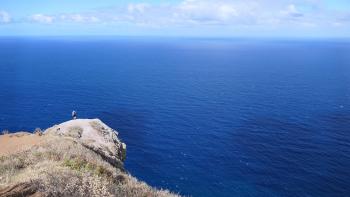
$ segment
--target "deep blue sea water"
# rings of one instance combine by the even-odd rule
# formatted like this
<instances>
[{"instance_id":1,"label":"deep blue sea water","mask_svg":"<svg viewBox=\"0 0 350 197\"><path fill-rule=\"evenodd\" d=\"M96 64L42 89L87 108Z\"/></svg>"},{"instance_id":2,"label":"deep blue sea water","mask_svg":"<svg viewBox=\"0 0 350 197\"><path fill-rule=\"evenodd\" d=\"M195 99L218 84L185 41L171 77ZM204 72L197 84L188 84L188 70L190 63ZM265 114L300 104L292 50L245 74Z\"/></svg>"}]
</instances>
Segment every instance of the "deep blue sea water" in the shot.
<instances>
[{"instance_id":1,"label":"deep blue sea water","mask_svg":"<svg viewBox=\"0 0 350 197\"><path fill-rule=\"evenodd\" d=\"M350 42L345 40L289 40L243 39L112 38L26 37L2 37L0 41L0 130L7 129L12 131L25 130L33 131L37 127L45 128L69 119L74 108L82 118L98 118L117 130L128 148L126 167L131 174L155 187L167 188L180 194L196 196L350 196Z\"/></svg>"}]
</instances>

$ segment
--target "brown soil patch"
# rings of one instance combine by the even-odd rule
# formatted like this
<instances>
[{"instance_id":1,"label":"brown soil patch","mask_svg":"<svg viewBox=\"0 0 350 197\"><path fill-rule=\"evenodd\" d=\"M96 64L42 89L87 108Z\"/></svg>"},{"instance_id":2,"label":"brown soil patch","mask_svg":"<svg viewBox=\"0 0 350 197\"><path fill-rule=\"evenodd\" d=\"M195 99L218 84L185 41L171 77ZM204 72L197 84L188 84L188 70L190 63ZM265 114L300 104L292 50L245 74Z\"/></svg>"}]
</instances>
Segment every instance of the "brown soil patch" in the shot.
<instances>
[{"instance_id":1,"label":"brown soil patch","mask_svg":"<svg viewBox=\"0 0 350 197\"><path fill-rule=\"evenodd\" d=\"M39 145L44 142L45 136L41 136L25 132L19 132L12 134L0 135L0 156L2 156L12 154L23 151L29 149L33 146L35 145Z\"/></svg>"}]
</instances>

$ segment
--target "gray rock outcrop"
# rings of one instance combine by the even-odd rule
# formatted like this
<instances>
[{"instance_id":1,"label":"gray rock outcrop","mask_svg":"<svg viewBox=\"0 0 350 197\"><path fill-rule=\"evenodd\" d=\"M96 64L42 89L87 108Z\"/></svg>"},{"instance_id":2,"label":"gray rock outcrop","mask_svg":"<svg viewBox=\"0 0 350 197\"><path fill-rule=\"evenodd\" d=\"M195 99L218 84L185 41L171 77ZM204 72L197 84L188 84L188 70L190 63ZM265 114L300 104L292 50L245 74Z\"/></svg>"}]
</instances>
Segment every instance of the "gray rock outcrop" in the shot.
<instances>
[{"instance_id":1,"label":"gray rock outcrop","mask_svg":"<svg viewBox=\"0 0 350 197\"><path fill-rule=\"evenodd\" d=\"M44 134L55 135L71 138L86 147L101 155L104 159L115 166L122 167L126 156L126 145L118 139L118 132L109 127L100 120L98 119L75 119L54 126L45 130Z\"/></svg>"}]
</instances>

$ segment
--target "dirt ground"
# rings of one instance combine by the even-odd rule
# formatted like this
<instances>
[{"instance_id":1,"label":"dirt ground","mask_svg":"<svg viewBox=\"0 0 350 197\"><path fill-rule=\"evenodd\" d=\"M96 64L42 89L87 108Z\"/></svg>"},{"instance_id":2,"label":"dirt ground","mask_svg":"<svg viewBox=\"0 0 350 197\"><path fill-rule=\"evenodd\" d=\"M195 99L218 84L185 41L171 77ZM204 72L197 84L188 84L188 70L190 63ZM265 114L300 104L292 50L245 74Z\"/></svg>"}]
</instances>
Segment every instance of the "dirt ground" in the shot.
<instances>
[{"instance_id":1,"label":"dirt ground","mask_svg":"<svg viewBox=\"0 0 350 197\"><path fill-rule=\"evenodd\" d=\"M25 132L17 132L19 133L12 134L0 135L0 156L4 156L10 154L23 151L23 150L30 149L32 146L41 144L44 140L45 136L40 136L38 135Z\"/></svg>"}]
</instances>

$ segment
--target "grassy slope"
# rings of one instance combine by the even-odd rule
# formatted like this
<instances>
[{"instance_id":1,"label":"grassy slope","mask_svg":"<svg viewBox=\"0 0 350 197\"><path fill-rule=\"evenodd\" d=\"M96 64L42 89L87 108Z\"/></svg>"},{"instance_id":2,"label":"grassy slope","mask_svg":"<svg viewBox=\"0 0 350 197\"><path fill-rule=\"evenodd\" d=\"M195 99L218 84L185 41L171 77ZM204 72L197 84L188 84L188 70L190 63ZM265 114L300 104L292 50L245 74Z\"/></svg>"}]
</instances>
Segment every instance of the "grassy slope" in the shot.
<instances>
[{"instance_id":1,"label":"grassy slope","mask_svg":"<svg viewBox=\"0 0 350 197\"><path fill-rule=\"evenodd\" d=\"M46 135L44 143L21 152L14 154L0 157L0 197L1 195L1 189L21 183L29 183L38 196L162 196L177 196L165 190L157 190L140 181L126 173L123 169L117 168L103 160L101 156L87 148L70 138Z\"/></svg>"}]
</instances>

